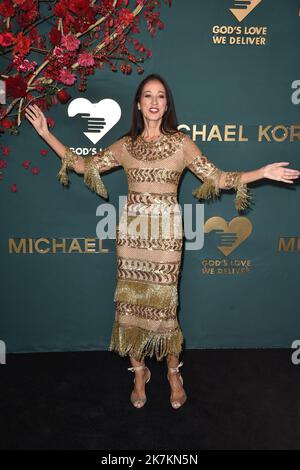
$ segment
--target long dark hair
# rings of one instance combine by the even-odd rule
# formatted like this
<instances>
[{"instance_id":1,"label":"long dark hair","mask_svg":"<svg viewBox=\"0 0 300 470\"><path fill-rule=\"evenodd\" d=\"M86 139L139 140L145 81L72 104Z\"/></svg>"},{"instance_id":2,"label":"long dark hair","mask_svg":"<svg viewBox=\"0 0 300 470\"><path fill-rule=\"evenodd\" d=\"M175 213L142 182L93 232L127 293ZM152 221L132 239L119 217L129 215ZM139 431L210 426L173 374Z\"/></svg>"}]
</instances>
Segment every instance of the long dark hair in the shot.
<instances>
[{"instance_id":1,"label":"long dark hair","mask_svg":"<svg viewBox=\"0 0 300 470\"><path fill-rule=\"evenodd\" d=\"M170 89L165 79L161 76L157 74L150 74L142 80L138 87L133 101L132 120L130 130L123 136L130 136L133 141L143 132L144 128L144 123L143 116L140 110L138 110L137 104L140 100L141 95L144 87L150 80L157 80L161 82L165 89L167 101L167 109L162 118L160 129L163 134L178 132L178 123L175 108L173 97Z\"/></svg>"}]
</instances>

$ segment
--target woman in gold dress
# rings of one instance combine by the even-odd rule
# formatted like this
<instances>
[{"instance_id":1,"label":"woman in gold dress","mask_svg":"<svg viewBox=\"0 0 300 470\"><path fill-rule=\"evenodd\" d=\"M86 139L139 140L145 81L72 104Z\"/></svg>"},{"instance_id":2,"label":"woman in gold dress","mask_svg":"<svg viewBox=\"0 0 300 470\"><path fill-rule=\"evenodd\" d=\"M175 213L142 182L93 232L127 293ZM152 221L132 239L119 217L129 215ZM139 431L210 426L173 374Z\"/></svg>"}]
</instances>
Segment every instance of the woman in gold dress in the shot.
<instances>
[{"instance_id":1,"label":"woman in gold dress","mask_svg":"<svg viewBox=\"0 0 300 470\"><path fill-rule=\"evenodd\" d=\"M68 169L84 175L84 181L90 189L106 199L107 193L99 174L122 165L128 178L128 195L117 233L117 249L118 279L115 294L116 312L109 349L130 358L131 367L127 369L135 373L134 388L131 394L131 403L139 409L146 403L145 384L150 380L151 372L145 364L145 358L155 356L158 361L166 357L171 391L170 401L173 408L179 408L187 399L179 369L183 363L178 360L183 347L183 335L177 318L178 286L182 249L182 231L180 211L177 201L177 190L180 177L185 168L190 169L204 184L193 194L200 199L219 197L221 189L234 189L236 193L235 204L237 210L242 211L250 205L251 196L247 183L265 178L292 183L300 174L298 170L284 168L289 162L273 163L252 171L244 172L235 171L226 172L216 167L202 152L189 136L179 131L172 94L165 80L160 75L152 74L145 78L139 85L134 99L131 129L128 133L108 147L95 155L83 158L61 143L49 132L45 116L37 105L28 106L26 116L38 132L63 161L58 177L62 184L68 185Z\"/></svg>"}]
</instances>

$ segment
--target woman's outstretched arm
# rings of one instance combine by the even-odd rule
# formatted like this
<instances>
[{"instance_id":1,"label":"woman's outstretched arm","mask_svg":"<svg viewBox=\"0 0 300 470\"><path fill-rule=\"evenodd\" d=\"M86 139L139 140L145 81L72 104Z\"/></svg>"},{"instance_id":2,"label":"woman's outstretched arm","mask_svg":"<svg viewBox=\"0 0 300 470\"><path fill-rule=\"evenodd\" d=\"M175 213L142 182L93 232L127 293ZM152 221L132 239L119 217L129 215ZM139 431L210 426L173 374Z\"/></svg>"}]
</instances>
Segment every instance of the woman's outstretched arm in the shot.
<instances>
[{"instance_id":1,"label":"woman's outstretched arm","mask_svg":"<svg viewBox=\"0 0 300 470\"><path fill-rule=\"evenodd\" d=\"M220 190L234 189L236 192L236 208L238 211L246 209L249 205L250 201L252 197L247 184L265 178L285 182L290 184L300 176L300 170L285 168L290 162L276 162L251 171L224 171L219 168L203 154L199 148L187 134L184 142L183 152L186 166L204 183L201 187L194 191L194 195L200 199L208 199L220 196Z\"/></svg>"},{"instance_id":2,"label":"woman's outstretched arm","mask_svg":"<svg viewBox=\"0 0 300 470\"><path fill-rule=\"evenodd\" d=\"M59 141L48 129L47 120L44 114L40 108L35 104L33 105L29 105L26 109L25 115L28 120L33 126L38 134L45 140L47 144L51 147L61 160L65 157L66 150L66 146ZM73 170L77 173L84 173L84 161L83 157L76 155L76 160L74 157L74 166Z\"/></svg>"},{"instance_id":3,"label":"woman's outstretched arm","mask_svg":"<svg viewBox=\"0 0 300 470\"><path fill-rule=\"evenodd\" d=\"M122 159L123 143L122 138L98 153L84 158L78 155L72 150L60 142L49 130L47 124L47 120L41 109L36 105L31 105L27 107L25 115L37 132L55 152L61 160L62 164L61 168L57 176L60 182L64 185L69 185L68 170L72 170L79 174L84 174L84 181L91 191L95 191L100 197L107 198L107 191L101 179L100 174L122 165L118 159Z\"/></svg>"},{"instance_id":4,"label":"woman's outstretched arm","mask_svg":"<svg viewBox=\"0 0 300 470\"><path fill-rule=\"evenodd\" d=\"M300 176L300 171L296 169L284 168L285 166L290 164L290 162L277 162L270 164L268 164L256 170L242 172L241 182L246 184L251 182L265 178L277 181L285 182L291 184ZM220 179L226 181L224 176Z\"/></svg>"}]
</instances>

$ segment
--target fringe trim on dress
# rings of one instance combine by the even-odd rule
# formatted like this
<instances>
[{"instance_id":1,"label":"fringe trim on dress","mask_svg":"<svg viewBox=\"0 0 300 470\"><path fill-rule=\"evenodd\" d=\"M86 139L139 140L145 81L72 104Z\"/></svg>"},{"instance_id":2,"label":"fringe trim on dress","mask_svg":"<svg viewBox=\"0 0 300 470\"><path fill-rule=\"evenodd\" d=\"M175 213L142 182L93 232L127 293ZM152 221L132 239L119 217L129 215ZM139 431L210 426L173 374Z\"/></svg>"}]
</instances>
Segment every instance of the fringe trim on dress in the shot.
<instances>
[{"instance_id":1,"label":"fringe trim on dress","mask_svg":"<svg viewBox=\"0 0 300 470\"><path fill-rule=\"evenodd\" d=\"M109 350L118 352L120 356L130 355L138 361L142 362L146 356L153 357L154 354L159 362L168 354L173 354L178 356L182 350L182 346L184 339L180 327L173 331L165 333L157 333L134 326L121 326L116 320L114 323Z\"/></svg>"},{"instance_id":2,"label":"fringe trim on dress","mask_svg":"<svg viewBox=\"0 0 300 470\"><path fill-rule=\"evenodd\" d=\"M84 160L84 182L88 187L92 191L96 192L100 196L105 199L109 197L105 186L100 176L99 169L96 163L94 162L93 157L86 157Z\"/></svg>"},{"instance_id":3,"label":"fringe trim on dress","mask_svg":"<svg viewBox=\"0 0 300 470\"><path fill-rule=\"evenodd\" d=\"M253 198L247 184L240 182L241 174L237 177L236 181L232 187L236 192L235 203L235 207L239 212L244 210L250 207L251 201ZM206 199L215 198L220 196L220 189L215 179L207 178L202 186L193 191L193 195L199 199Z\"/></svg>"},{"instance_id":4,"label":"fringe trim on dress","mask_svg":"<svg viewBox=\"0 0 300 470\"><path fill-rule=\"evenodd\" d=\"M73 170L78 159L78 157L75 152L73 152L70 148L65 146L65 152L61 162L61 168L57 176L61 184L65 185L63 186L68 186L70 181L69 178L68 174L68 170Z\"/></svg>"},{"instance_id":5,"label":"fringe trim on dress","mask_svg":"<svg viewBox=\"0 0 300 470\"><path fill-rule=\"evenodd\" d=\"M250 207L251 202L253 198L249 188L248 188L247 184L241 183L240 180L242 175L240 174L237 179L236 183L234 184L234 188L236 191L235 206L238 211L242 211Z\"/></svg>"},{"instance_id":6,"label":"fringe trim on dress","mask_svg":"<svg viewBox=\"0 0 300 470\"><path fill-rule=\"evenodd\" d=\"M214 179L207 178L203 184L193 192L193 195L199 199L206 199L218 197L220 196L220 190Z\"/></svg>"}]
</instances>

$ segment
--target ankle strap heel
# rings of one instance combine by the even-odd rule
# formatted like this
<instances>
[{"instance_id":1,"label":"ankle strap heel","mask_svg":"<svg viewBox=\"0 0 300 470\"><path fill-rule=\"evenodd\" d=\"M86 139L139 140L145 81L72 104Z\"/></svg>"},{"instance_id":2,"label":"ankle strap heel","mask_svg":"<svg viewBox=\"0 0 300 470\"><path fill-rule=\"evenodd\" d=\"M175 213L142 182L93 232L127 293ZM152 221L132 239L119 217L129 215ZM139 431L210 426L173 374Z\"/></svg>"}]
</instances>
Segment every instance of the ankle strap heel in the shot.
<instances>
[{"instance_id":1,"label":"ankle strap heel","mask_svg":"<svg viewBox=\"0 0 300 470\"><path fill-rule=\"evenodd\" d=\"M130 397L131 402L136 408L140 408L144 406L147 400L146 396L137 398L137 397L133 390ZM147 369L148 373L148 375L145 381L145 383L146 385L149 381L151 377L151 372L149 368L145 365L139 365L141 366L131 367L127 368L128 371L132 371L133 372L144 369ZM136 381L134 377L134 384L135 382Z\"/></svg>"},{"instance_id":2,"label":"ankle strap heel","mask_svg":"<svg viewBox=\"0 0 300 470\"><path fill-rule=\"evenodd\" d=\"M151 372L149 368L144 364L145 365L142 365L134 367L127 368L128 371L130 371L134 372L138 370L145 369L147 369L148 373L148 376L145 382L146 383L148 383L151 377ZM135 378L134 381L135 383Z\"/></svg>"},{"instance_id":3,"label":"ankle strap heel","mask_svg":"<svg viewBox=\"0 0 300 470\"><path fill-rule=\"evenodd\" d=\"M172 395L171 394L170 401L171 405L174 409L178 409L179 408L186 402L187 398L187 396L184 389L182 391L182 395L179 399L175 400L172 399ZM180 373L179 368L182 367L183 363L182 360L178 365L177 367L168 367L169 374L170 373L179 373L179 378L182 385L183 387L183 379Z\"/></svg>"},{"instance_id":4,"label":"ankle strap heel","mask_svg":"<svg viewBox=\"0 0 300 470\"><path fill-rule=\"evenodd\" d=\"M172 373L174 373L179 372L179 368L183 366L183 362L181 361L177 367L168 367L168 370Z\"/></svg>"},{"instance_id":5,"label":"ankle strap heel","mask_svg":"<svg viewBox=\"0 0 300 470\"><path fill-rule=\"evenodd\" d=\"M147 367L144 365L139 365L141 366L131 367L126 370L128 370L134 372L137 370L145 369Z\"/></svg>"}]
</instances>

